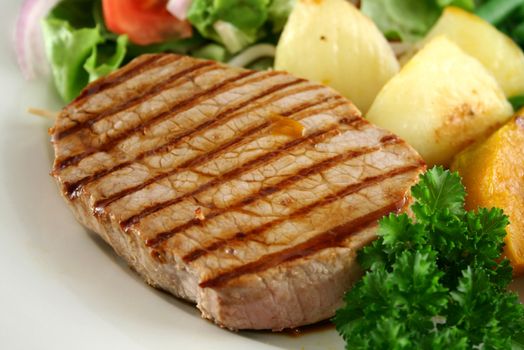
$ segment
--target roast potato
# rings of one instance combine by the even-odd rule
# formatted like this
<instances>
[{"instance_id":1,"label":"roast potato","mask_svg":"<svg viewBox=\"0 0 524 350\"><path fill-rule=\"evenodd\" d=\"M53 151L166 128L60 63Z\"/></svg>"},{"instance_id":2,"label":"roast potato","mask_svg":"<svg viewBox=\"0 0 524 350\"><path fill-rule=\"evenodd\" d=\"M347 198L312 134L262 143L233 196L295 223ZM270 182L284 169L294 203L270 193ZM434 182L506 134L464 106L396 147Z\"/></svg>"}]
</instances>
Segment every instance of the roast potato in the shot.
<instances>
[{"instance_id":1,"label":"roast potato","mask_svg":"<svg viewBox=\"0 0 524 350\"><path fill-rule=\"evenodd\" d=\"M350 3L344 0L299 0L295 6L284 29L276 50L275 69L287 71L295 75L331 86L354 103L362 112L366 112L380 89L399 69L399 64L392 50L383 35L371 20L364 15Z\"/></svg>"},{"instance_id":2,"label":"roast potato","mask_svg":"<svg viewBox=\"0 0 524 350\"><path fill-rule=\"evenodd\" d=\"M456 44L467 53L478 59L495 77L505 93L507 97L524 94L524 54L514 41L489 23L477 16L460 8L452 7L448 7L424 40L423 45L438 36L444 35Z\"/></svg>"},{"instance_id":3,"label":"roast potato","mask_svg":"<svg viewBox=\"0 0 524 350\"><path fill-rule=\"evenodd\" d=\"M476 140L490 133L509 119L512 114L512 108L494 77L487 71L479 61L463 52L460 48L444 37L437 37L430 42L409 61L396 76L387 83L377 96L367 115L370 121L394 132L401 136L419 152L429 165L439 164L448 165L455 154Z\"/></svg>"}]
</instances>

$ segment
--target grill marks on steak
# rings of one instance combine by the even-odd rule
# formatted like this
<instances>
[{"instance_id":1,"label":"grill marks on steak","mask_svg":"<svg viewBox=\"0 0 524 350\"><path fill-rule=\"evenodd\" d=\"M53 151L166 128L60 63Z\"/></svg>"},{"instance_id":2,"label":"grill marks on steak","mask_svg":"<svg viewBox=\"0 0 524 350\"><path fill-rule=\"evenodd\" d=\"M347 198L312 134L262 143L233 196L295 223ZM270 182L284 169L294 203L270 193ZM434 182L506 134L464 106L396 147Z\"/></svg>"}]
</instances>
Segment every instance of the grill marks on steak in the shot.
<instances>
[{"instance_id":1,"label":"grill marks on steak","mask_svg":"<svg viewBox=\"0 0 524 350\"><path fill-rule=\"evenodd\" d=\"M373 152L378 151L380 147L371 147L362 150L336 155L318 163L313 167L301 169L296 175L291 175L276 184L264 187L254 194L237 202L230 205L230 206L212 211L206 215L207 221L229 210L236 210L253 203L263 197L268 196L283 190L288 187L309 176L320 173L342 162ZM377 181L397 174L398 170L394 170L388 173L367 178L361 182L344 188L341 192L319 200L301 208L295 212L291 213L289 217L296 216L300 216L317 206L327 204L347 192L351 193L377 182ZM200 249L193 250L182 258L187 264L208 253L224 247L236 240L245 240L245 238L260 233L263 229L258 227L247 232L239 232L228 239L224 239L216 241ZM161 233L156 236L154 240L150 240L146 243L150 246L154 246L160 243L158 238L164 238L166 235L170 237L181 231L186 230L192 226L201 224L200 219L194 219L185 224L177 227L166 233ZM282 218L271 222L271 226L280 223ZM388 140L388 142L395 143L400 142L397 138ZM411 165L406 169L400 169L400 171L406 171L413 170ZM267 223L263 228L267 228Z\"/></svg>"},{"instance_id":2,"label":"grill marks on steak","mask_svg":"<svg viewBox=\"0 0 524 350\"><path fill-rule=\"evenodd\" d=\"M144 133L151 126L162 121L173 114L171 108L175 106L168 106L165 109L158 112L145 121L140 118L134 118L137 125L133 128L120 132L116 132L115 135L108 135L108 142L96 140L101 144L91 146L91 148L79 154L57 161L57 167L61 169L77 164L83 159L98 151L106 151L111 149L120 142L127 139L132 134L140 132ZM219 92L230 84L255 73L247 71L219 82L203 92L189 92L187 98L177 101L176 110L183 110L196 104L201 99ZM118 107L116 111L111 110L107 114L103 113L93 119L65 131L68 136L70 130L72 135L76 131L86 130L91 133L103 133L105 128L112 127L112 123L103 118L116 115L116 119L121 117L117 114L122 111ZM132 100L132 107L137 102L142 102L147 101L151 96L147 95L142 99ZM177 81L181 76L187 78L186 72L184 71L174 75ZM178 84L168 87L172 90L183 88L182 84ZM198 67L213 68L211 64L200 64ZM165 97L160 96L157 101L152 101L161 104ZM102 121L101 126L96 131L96 122ZM197 70L192 68L191 69L195 75L201 73ZM144 105L136 104L137 109ZM58 134L58 141L63 138ZM216 70L208 70L216 74ZM126 102L124 109L128 107ZM134 122L130 119L128 123ZM135 114L140 115L140 113Z\"/></svg>"},{"instance_id":3,"label":"grill marks on steak","mask_svg":"<svg viewBox=\"0 0 524 350\"><path fill-rule=\"evenodd\" d=\"M303 149L313 150L316 144L327 138L338 135L340 131L334 121L325 124L324 128L314 131L309 135L298 138L281 137L280 146L275 148L269 152L264 152L257 144L269 130L261 131L258 137L254 138L249 142L239 145L235 148L229 150L230 153L237 154L245 154L250 149L256 149L257 152L253 154L252 158L246 157L243 163L239 163L235 160L229 164L221 164L221 173L211 174L204 174L212 163L216 161L217 157L210 156L200 158L205 163L195 169L188 170L185 172L175 172L174 176L169 180L176 183L179 177L184 177L191 172L205 176L208 181L201 183L190 184L184 189L179 188L176 197L147 208L137 214L132 216L121 222L122 226L127 230L130 226L147 217L161 210L177 204L188 198L193 198L198 195L207 191L214 191L217 186L220 191L220 185L228 182L250 171L264 169L270 169L275 160L280 158L291 152ZM140 191L132 195L139 197L144 196ZM164 233L157 238L162 241L166 238ZM153 241L147 240L148 244L155 245ZM270 135L265 138L274 139L274 136ZM130 203L126 201L123 205L127 207ZM296 119L301 120L301 115L299 114ZM209 207L214 206L210 202ZM357 121L362 122L359 118ZM131 200L134 198L127 198Z\"/></svg>"},{"instance_id":4,"label":"grill marks on steak","mask_svg":"<svg viewBox=\"0 0 524 350\"><path fill-rule=\"evenodd\" d=\"M233 112L240 110L246 105L256 100L287 87L295 85L301 81L299 80L293 80L293 81L273 86L249 101L244 101L241 105L230 108L225 111L221 112L218 116L213 119L204 121L204 122L191 129L188 129L168 139L167 142L156 148L138 154L134 160L132 161L120 164L110 169L105 169L94 174L89 177L86 177L74 183L68 185L68 192L72 197L76 191L84 185L89 182L97 179L131 164L133 162L159 154L165 153L177 147L187 137L195 133L222 124L226 118L229 119L234 116ZM305 91L312 88L311 86L306 86L306 89L302 88Z\"/></svg>"},{"instance_id":5,"label":"grill marks on steak","mask_svg":"<svg viewBox=\"0 0 524 350\"><path fill-rule=\"evenodd\" d=\"M141 212L122 222L122 226L127 229L132 225L137 223L142 219L162 209L179 203L187 198L192 197L232 179L250 169L264 163L273 158L286 151L291 151L295 146L299 146L304 142L310 141L314 142L318 138L322 138L330 134L334 134L338 132L335 128L325 131L320 131L312 135L295 140L285 144L273 152L267 153L260 157L256 158L241 167L242 169L235 168L220 176L198 187L194 190L172 200L160 203ZM166 232L159 233L152 239L147 239L146 244L151 247L156 246L180 231L190 227L195 221L193 220L179 227ZM218 212L211 212L205 216L209 219L219 214ZM247 204L255 199L252 196L241 201ZM270 194L270 190L268 189L265 191L260 191L260 193Z\"/></svg>"},{"instance_id":6,"label":"grill marks on steak","mask_svg":"<svg viewBox=\"0 0 524 350\"><path fill-rule=\"evenodd\" d=\"M224 269L226 260L239 265L256 261L261 255L270 254L297 243L310 235L314 237L336 226L347 224L359 218L359 205L365 204L367 197L373 198L392 194L383 193L380 187L385 183L401 183L412 177L419 167L415 162L402 167L398 160L381 171L370 172L369 176L360 176L354 179L347 178L347 183L327 185L317 196L304 197L300 202L286 200L303 194L312 188L317 187L322 177L333 178L340 171L340 167L334 167L321 170L316 174L312 174L295 183L293 191L285 188L268 196L263 197L239 208L227 208L224 214L213 217L206 214L206 220L199 225L193 225L180 231L168 241L163 241L161 247L157 249L157 254L169 253L176 247L185 244L183 251L188 252L182 257L188 263L197 264L199 271L220 262L221 269ZM358 157L347 161L342 165L348 170L363 159ZM379 155L371 154L361 156L380 161ZM403 145L392 145L390 150L396 152ZM275 209L267 207L267 202L278 203ZM211 268L209 278L216 275L218 269ZM313 224L301 222L306 216ZM216 235L209 235L208 232L221 232ZM190 242L200 242L191 246ZM398 196L399 192L391 191ZM343 214L342 218L334 217ZM326 217L331 219L325 223ZM347 235L354 234L351 230ZM366 214L366 207L362 212ZM253 256L250 251L256 252ZM386 208L392 203L388 202ZM349 200L349 204L343 202Z\"/></svg>"},{"instance_id":7,"label":"grill marks on steak","mask_svg":"<svg viewBox=\"0 0 524 350\"><path fill-rule=\"evenodd\" d=\"M214 157L227 150L231 147L243 142L256 133L268 128L270 125L270 121L262 121L258 124L254 124L231 140L214 149L203 157L199 154L188 159L168 172L164 172L134 187L115 193L108 197L96 203L95 205L98 211L103 210L106 206L128 194L139 190L163 178L175 173L181 168L188 168L200 165L204 161L209 158ZM206 130L215 127L220 127L226 121L240 114L229 114L234 110L239 110L238 106L219 113L218 117L208 120L194 128L187 131L171 140L166 144L145 153L144 156L154 156L165 153L188 141L184 139L199 131ZM316 103L307 102L282 113L285 116L294 114L311 107ZM311 90L312 86L307 86L298 91L293 92L303 92ZM138 158L144 158L141 154ZM296 84L297 80L291 83ZM288 82L286 86L291 85ZM334 99L330 97L326 99Z\"/></svg>"},{"instance_id":8,"label":"grill marks on steak","mask_svg":"<svg viewBox=\"0 0 524 350\"><path fill-rule=\"evenodd\" d=\"M226 67L215 63L174 55L148 55L137 59L121 70L89 86L81 96L63 110L53 130L56 158L53 172L80 221L100 234L150 283L197 302L204 315L229 328L267 328L278 329L310 323L331 316L356 274L355 251L371 239L378 219L389 212L403 209L409 188L423 168L422 159L408 146L395 136L366 122L352 104L328 88L279 72L256 72ZM331 288L316 310L300 308L299 314L293 315L294 302L287 305L288 297L280 288L287 283L306 287L296 298L315 296L321 288ZM291 118L305 127L301 136L279 133L272 121L275 116ZM306 281L297 280L301 270L314 270L321 267L321 274ZM260 320L249 317L250 312L261 312ZM259 288L267 288L267 294L259 294Z\"/></svg>"},{"instance_id":9,"label":"grill marks on steak","mask_svg":"<svg viewBox=\"0 0 524 350\"><path fill-rule=\"evenodd\" d=\"M174 199L167 203L151 208L122 222L124 228L129 228L130 225L135 224L141 219L157 211L180 202L185 198L197 195L215 186L219 186L267 162L269 159L273 161L287 151L293 151L293 149L302 146L304 142L310 141L308 145L317 144L326 137L338 135L341 132L335 128L330 128L326 131L319 131L309 136L296 139L285 144L276 150L256 158L242 165L241 168L235 168L216 178L209 182L203 184L192 191ZM267 185L247 197L241 197L233 203L229 203L206 214L207 221L228 210L232 210L252 203L261 197L268 196L276 192L281 191L308 176L319 173L327 168L337 165L343 161L380 149L380 146L372 148L364 148L357 151L340 154L330 157L313 165L305 163L302 163L310 167L299 168L297 172L287 176L277 183L272 184L270 179L266 180ZM202 220L194 219L166 232L159 233L152 239L146 241L147 246L155 246L179 232L187 229L195 224L200 224ZM215 207L212 203L208 203L207 207ZM360 118L352 121L363 122Z\"/></svg>"},{"instance_id":10,"label":"grill marks on steak","mask_svg":"<svg viewBox=\"0 0 524 350\"><path fill-rule=\"evenodd\" d=\"M155 149L146 151L136 157L140 158L147 157L167 151L177 146L182 139L196 132L213 127L227 119L228 115L234 114L235 110L244 108L248 105L266 96L271 96L282 89L284 93L290 94L291 89L284 89L300 83L307 86L298 87L292 92L307 91L319 87L306 84L303 80L280 75L268 74L270 79L263 79L260 84L265 83L268 87L264 90L253 96L248 95L248 98L240 103L227 109L218 115L215 120L206 120L192 129L188 121L191 123L198 117L198 106L192 108L181 114L176 114L177 110L171 110L171 117L175 116L175 121L180 119L182 123L180 129L182 132L178 135L174 129L172 134L167 140L163 134L156 138L152 137L147 137L155 131L151 132L148 135L144 135L145 142L161 142L165 139L165 143ZM115 148L121 139L113 140L101 146L97 151L109 151L116 154L115 156L119 158L129 156L130 150L125 143L119 147ZM71 196L84 184L87 178L82 178L77 181L68 184L67 189ZM81 154L70 157L75 159L84 158L90 154ZM103 171L108 171L108 169L102 169L99 173L92 175L96 178L104 175ZM165 125L173 124L169 118L159 129L165 129ZM141 150L143 145L138 142L134 145L134 149ZM233 89L228 92L231 94L237 90L246 89L241 85L239 89ZM126 148L126 153L120 156L120 148ZM145 129L146 125L138 125L135 129L141 128ZM127 131L127 134L136 133L136 129L131 132ZM270 103L267 97L263 103ZM141 141L137 137L132 141ZM88 153L93 154L95 150L92 150ZM59 167L64 164L59 162ZM126 165L119 165L122 167Z\"/></svg>"},{"instance_id":11,"label":"grill marks on steak","mask_svg":"<svg viewBox=\"0 0 524 350\"><path fill-rule=\"evenodd\" d=\"M354 232L358 232L365 228L377 225L377 220L391 212L397 211L403 205L403 201L397 203L393 203L367 214L312 237L306 241L280 251L266 255L257 260L244 264L221 273L200 283L200 287L206 288L222 286L231 280L243 275L248 274L258 273L287 262L306 257L326 248L335 247L339 245L349 236ZM254 231L257 232L267 228L264 226Z\"/></svg>"}]
</instances>

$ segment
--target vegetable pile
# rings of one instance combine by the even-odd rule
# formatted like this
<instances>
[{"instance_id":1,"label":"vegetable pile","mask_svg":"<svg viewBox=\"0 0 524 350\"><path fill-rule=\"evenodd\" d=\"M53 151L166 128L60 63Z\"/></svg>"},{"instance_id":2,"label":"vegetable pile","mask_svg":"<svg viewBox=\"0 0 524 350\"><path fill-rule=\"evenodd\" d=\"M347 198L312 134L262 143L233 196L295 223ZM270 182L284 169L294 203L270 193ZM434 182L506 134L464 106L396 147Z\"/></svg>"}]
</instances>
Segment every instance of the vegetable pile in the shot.
<instances>
[{"instance_id":1,"label":"vegetable pile","mask_svg":"<svg viewBox=\"0 0 524 350\"><path fill-rule=\"evenodd\" d=\"M19 24L18 32L19 62L26 76L31 77L40 69L42 59L34 28L36 15L32 12L43 11L53 3L59 2L44 19L44 40L58 92L65 102L72 100L88 82L117 69L140 54L151 52L173 52L261 69L272 67L274 50L296 0L133 0L45 0L39 1L27 0ZM476 13L506 33L520 45L524 47L524 0L364 0L355 2L360 3L361 11L372 19L388 39L396 42L413 43L421 40L438 19L445 7L454 6ZM524 103L524 96L509 96L516 107Z\"/></svg>"},{"instance_id":2,"label":"vegetable pile","mask_svg":"<svg viewBox=\"0 0 524 350\"><path fill-rule=\"evenodd\" d=\"M465 192L458 175L436 166L421 177L419 183L411 189L415 201L411 208L415 218L411 218L406 214L387 216L380 221L377 240L360 253L359 261L367 271L364 277L346 295L346 305L338 311L334 319L337 329L346 341L348 349L506 349L519 346L517 339L524 333L524 307L520 304L517 295L506 290L512 276L512 270L507 259L499 260L508 219L500 209L479 209L475 212L464 210Z\"/></svg>"},{"instance_id":3,"label":"vegetable pile","mask_svg":"<svg viewBox=\"0 0 524 350\"><path fill-rule=\"evenodd\" d=\"M87 83L120 67L140 54L151 52L172 52L221 61L258 69L266 69L273 65L274 48L295 4L296 0L128 0L26 0L17 25L17 46L18 60L25 76L32 79L38 72L46 72L43 68L38 18L45 14L44 25L44 41L58 92L66 103L74 98ZM446 6L456 6L475 12L497 26L522 46L524 45L524 0L363 0L351 2L360 3L362 12L371 18L390 40L412 43L421 39L436 21ZM517 107L524 103L524 97L512 96L511 100ZM51 12L45 13L53 4L57 4Z\"/></svg>"}]
</instances>

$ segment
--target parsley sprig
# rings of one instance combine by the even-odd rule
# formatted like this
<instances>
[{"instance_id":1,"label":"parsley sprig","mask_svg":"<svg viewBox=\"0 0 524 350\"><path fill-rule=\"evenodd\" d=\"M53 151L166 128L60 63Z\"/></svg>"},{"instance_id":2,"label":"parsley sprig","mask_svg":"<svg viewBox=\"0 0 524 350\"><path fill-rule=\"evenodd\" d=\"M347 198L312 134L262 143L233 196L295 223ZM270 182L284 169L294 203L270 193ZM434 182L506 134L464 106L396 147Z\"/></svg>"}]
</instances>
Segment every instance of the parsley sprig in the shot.
<instances>
[{"instance_id":1,"label":"parsley sprig","mask_svg":"<svg viewBox=\"0 0 524 350\"><path fill-rule=\"evenodd\" d=\"M414 219L406 214L390 215L381 219L378 231L379 238L359 253L359 262L366 271L363 278L345 295L345 306L337 311L334 321L338 331L346 341L347 349L513 349L522 348L517 340L524 334L524 309L516 294L508 291L507 287L512 278L512 269L507 259L500 259L508 219L499 208L488 209L480 208L474 212L464 210L465 191L458 174L436 167L421 175L419 183L412 188L413 203L411 207Z\"/></svg>"}]
</instances>

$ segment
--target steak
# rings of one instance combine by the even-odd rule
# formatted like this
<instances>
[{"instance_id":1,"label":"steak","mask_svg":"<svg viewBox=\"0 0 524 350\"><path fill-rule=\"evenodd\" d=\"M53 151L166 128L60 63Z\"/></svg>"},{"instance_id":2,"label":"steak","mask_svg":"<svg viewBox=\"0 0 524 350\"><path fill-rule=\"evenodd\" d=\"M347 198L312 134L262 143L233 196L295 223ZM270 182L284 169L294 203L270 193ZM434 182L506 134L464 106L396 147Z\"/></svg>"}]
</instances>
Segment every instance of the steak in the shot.
<instances>
[{"instance_id":1,"label":"steak","mask_svg":"<svg viewBox=\"0 0 524 350\"><path fill-rule=\"evenodd\" d=\"M268 329L277 330L309 324L331 317L342 302L343 294L361 274L355 258L357 251L376 237L377 220L388 213L405 210L409 201L409 190L424 169L423 161L411 147L394 135L365 121L354 105L329 88L279 71L258 72L173 54L142 55L118 71L89 85L80 96L61 111L51 132L55 153L53 174L79 222L97 233L151 285L195 303L205 317L228 329Z\"/></svg>"}]
</instances>

